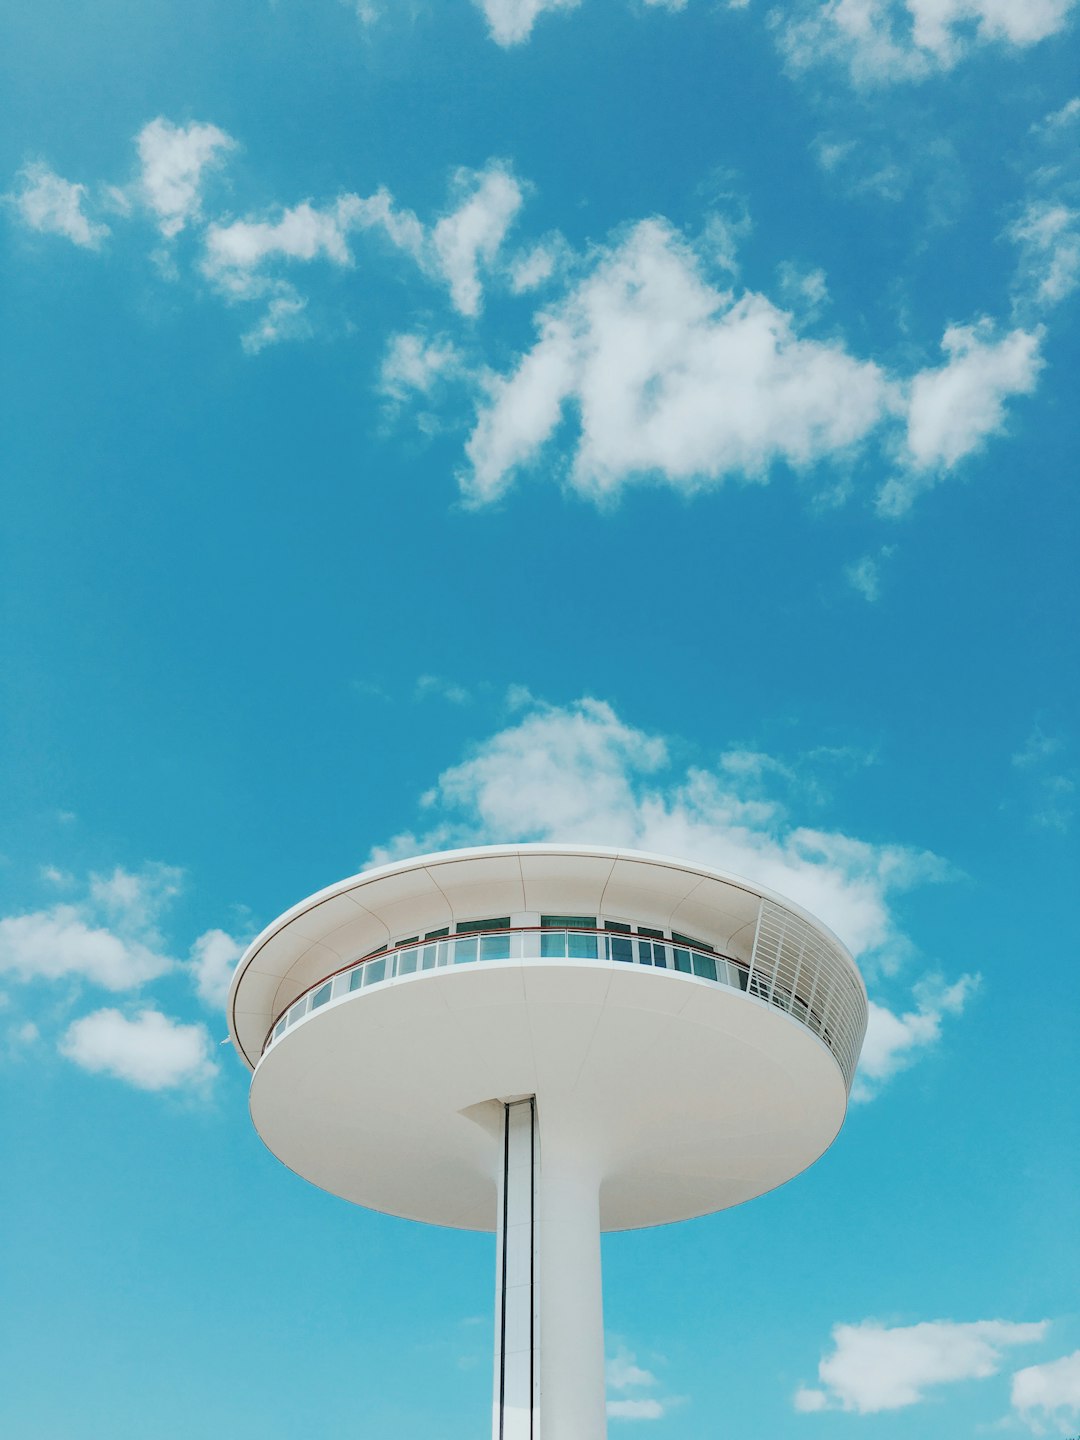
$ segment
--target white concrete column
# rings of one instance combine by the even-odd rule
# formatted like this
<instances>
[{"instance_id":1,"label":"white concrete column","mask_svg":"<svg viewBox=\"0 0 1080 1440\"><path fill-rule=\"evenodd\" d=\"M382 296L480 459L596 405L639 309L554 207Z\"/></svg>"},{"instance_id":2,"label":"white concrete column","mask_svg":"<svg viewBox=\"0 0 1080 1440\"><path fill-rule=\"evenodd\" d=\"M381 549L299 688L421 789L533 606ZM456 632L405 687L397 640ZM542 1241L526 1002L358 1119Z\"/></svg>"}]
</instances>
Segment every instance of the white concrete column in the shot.
<instances>
[{"instance_id":1,"label":"white concrete column","mask_svg":"<svg viewBox=\"0 0 1080 1440\"><path fill-rule=\"evenodd\" d=\"M535 1260L536 1238L537 1143L535 1103L531 1098L505 1105L498 1183L496 1266L496 1332L493 1410L493 1440L540 1440L537 1411L539 1322Z\"/></svg>"},{"instance_id":2,"label":"white concrete column","mask_svg":"<svg viewBox=\"0 0 1080 1440\"><path fill-rule=\"evenodd\" d=\"M538 1191L538 1227L537 1254L542 1344L540 1359L541 1440L605 1440L606 1428L604 1348L599 1211L599 1180L589 1147L575 1142L568 1118L539 1113L541 1170Z\"/></svg>"}]
</instances>

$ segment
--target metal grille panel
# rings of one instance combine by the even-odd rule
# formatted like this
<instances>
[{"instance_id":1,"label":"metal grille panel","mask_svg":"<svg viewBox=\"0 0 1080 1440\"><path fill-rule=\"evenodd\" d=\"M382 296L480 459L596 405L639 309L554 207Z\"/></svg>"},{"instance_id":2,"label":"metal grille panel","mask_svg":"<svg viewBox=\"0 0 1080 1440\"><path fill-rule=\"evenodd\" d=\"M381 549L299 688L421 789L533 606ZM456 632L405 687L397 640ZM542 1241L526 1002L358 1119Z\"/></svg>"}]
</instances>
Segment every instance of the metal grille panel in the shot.
<instances>
[{"instance_id":1,"label":"metal grille panel","mask_svg":"<svg viewBox=\"0 0 1080 1440\"><path fill-rule=\"evenodd\" d=\"M868 1002L852 962L841 948L800 917L768 899L762 899L750 968L748 992L793 1015L826 1042L839 1064L849 1092L866 1028Z\"/></svg>"}]
</instances>

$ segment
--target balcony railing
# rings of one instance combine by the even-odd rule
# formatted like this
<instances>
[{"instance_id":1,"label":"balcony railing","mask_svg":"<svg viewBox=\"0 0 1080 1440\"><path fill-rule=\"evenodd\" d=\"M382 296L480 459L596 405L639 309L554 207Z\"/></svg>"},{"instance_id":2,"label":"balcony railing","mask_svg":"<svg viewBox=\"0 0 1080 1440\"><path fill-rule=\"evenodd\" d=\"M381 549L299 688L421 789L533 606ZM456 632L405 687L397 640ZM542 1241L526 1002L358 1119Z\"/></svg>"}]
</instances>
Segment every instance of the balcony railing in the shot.
<instances>
[{"instance_id":1,"label":"balcony railing","mask_svg":"<svg viewBox=\"0 0 1080 1440\"><path fill-rule=\"evenodd\" d=\"M403 945L365 957L313 984L275 1019L263 1043L264 1054L296 1024L319 1008L361 990L420 973L459 965L498 961L598 961L651 967L737 990L792 1017L819 1037L834 1054L849 1088L865 1025L865 1002L859 989L828 954L826 964L803 962L791 975L783 963L781 943L772 944L769 964L755 964L687 943L604 930L538 927L464 933Z\"/></svg>"}]
</instances>

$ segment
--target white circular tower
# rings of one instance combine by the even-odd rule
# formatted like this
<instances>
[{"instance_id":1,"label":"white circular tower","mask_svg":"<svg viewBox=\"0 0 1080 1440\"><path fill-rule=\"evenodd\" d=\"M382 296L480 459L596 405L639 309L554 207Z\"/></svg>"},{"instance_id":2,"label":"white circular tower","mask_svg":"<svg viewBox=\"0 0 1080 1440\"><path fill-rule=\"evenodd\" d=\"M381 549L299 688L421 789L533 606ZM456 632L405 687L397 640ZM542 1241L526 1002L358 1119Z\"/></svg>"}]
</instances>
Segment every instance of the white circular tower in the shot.
<instances>
[{"instance_id":1,"label":"white circular tower","mask_svg":"<svg viewBox=\"0 0 1080 1440\"><path fill-rule=\"evenodd\" d=\"M828 930L800 908L745 880L669 858L601 847L525 844L444 852L382 866L323 890L284 913L253 942L239 963L228 1000L231 1038L253 1073L249 1106L256 1129L275 1156L314 1184L360 1205L429 1223L496 1232L496 1340L493 1440L598 1440L606 1433L599 1233L681 1220L733 1206L786 1182L823 1154L840 1129L866 1023L866 992L852 957Z\"/></svg>"}]
</instances>

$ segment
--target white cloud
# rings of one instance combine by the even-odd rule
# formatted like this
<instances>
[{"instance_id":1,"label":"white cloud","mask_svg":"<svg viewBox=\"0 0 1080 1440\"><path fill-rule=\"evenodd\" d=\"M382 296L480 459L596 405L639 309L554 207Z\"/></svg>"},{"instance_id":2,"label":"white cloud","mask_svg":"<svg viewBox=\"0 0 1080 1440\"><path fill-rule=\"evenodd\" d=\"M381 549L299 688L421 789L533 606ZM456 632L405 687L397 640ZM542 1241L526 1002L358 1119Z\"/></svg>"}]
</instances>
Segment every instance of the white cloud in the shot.
<instances>
[{"instance_id":1,"label":"white cloud","mask_svg":"<svg viewBox=\"0 0 1080 1440\"><path fill-rule=\"evenodd\" d=\"M563 707L531 703L519 720L477 746L469 759L443 772L423 802L431 824L425 834L401 834L371 857L375 862L450 844L543 840L619 845L681 856L752 878L801 904L829 924L856 953L878 952L883 957L903 952L908 946L892 907L895 897L914 886L947 878L947 866L935 856L900 845L875 844L839 833L795 825L781 799L762 793L770 768L759 763L749 775L673 765L666 740L629 726L606 702L585 698Z\"/></svg>"},{"instance_id":2,"label":"white cloud","mask_svg":"<svg viewBox=\"0 0 1080 1440\"><path fill-rule=\"evenodd\" d=\"M494 499L509 488L516 470L534 461L572 404L579 422L569 483L592 498L610 496L625 484L652 476L690 492L732 475L764 481L772 464L783 462L800 469L850 453L884 417L893 402L891 384L875 364L853 358L842 346L799 338L789 315L760 294L719 292L707 283L694 251L666 222L642 221L620 242L600 252L593 269L564 299L538 316L540 338L509 376L493 376L466 449L471 469L461 480L466 493L477 504Z\"/></svg>"},{"instance_id":3,"label":"white cloud","mask_svg":"<svg viewBox=\"0 0 1080 1440\"><path fill-rule=\"evenodd\" d=\"M5 198L15 206L23 223L35 231L63 236L80 247L96 249L110 230L107 225L90 221L83 208L87 192L86 186L68 181L55 173L46 165L40 162L27 165L19 174L20 189Z\"/></svg>"},{"instance_id":4,"label":"white cloud","mask_svg":"<svg viewBox=\"0 0 1080 1440\"><path fill-rule=\"evenodd\" d=\"M1080 286L1080 212L1058 200L1038 199L1030 201L1008 232L1009 236L1018 246L1020 253L1017 288L1021 297L1038 308L1045 309L1061 303Z\"/></svg>"},{"instance_id":5,"label":"white cloud","mask_svg":"<svg viewBox=\"0 0 1080 1440\"><path fill-rule=\"evenodd\" d=\"M650 1388L657 1383L655 1374L638 1365L635 1355L624 1347L620 1347L618 1351L606 1360L606 1383L609 1388L620 1392L636 1388Z\"/></svg>"},{"instance_id":6,"label":"white cloud","mask_svg":"<svg viewBox=\"0 0 1080 1440\"><path fill-rule=\"evenodd\" d=\"M57 905L48 910L0 919L0 970L18 980L81 978L111 990L124 990L138 986L172 968L168 957L137 941L127 940L107 929L88 924L75 906Z\"/></svg>"},{"instance_id":7,"label":"white cloud","mask_svg":"<svg viewBox=\"0 0 1080 1440\"><path fill-rule=\"evenodd\" d=\"M45 910L0 918L0 971L22 981L77 978L113 991L135 988L173 968L174 961L167 955L158 927L159 915L179 890L180 872L168 866L150 865L136 873L117 868L110 876L91 876L83 902L58 904Z\"/></svg>"},{"instance_id":8,"label":"white cloud","mask_svg":"<svg viewBox=\"0 0 1080 1440\"><path fill-rule=\"evenodd\" d=\"M904 1408L924 1400L926 1390L948 1383L995 1376L1002 1362L1002 1352L1013 1346L1034 1343L1044 1338L1048 1322L1017 1323L995 1320L961 1323L939 1320L903 1327L887 1327L872 1319L857 1325L838 1324L832 1329L833 1352L821 1360L818 1372L823 1389L801 1388L794 1398L795 1408L805 1413L829 1408L868 1414Z\"/></svg>"},{"instance_id":9,"label":"white cloud","mask_svg":"<svg viewBox=\"0 0 1080 1440\"><path fill-rule=\"evenodd\" d=\"M1062 130L1080 121L1080 97L1074 97L1056 110L1048 114L1039 122L1032 126L1033 131L1047 138L1052 137Z\"/></svg>"},{"instance_id":10,"label":"white cloud","mask_svg":"<svg viewBox=\"0 0 1080 1440\"><path fill-rule=\"evenodd\" d=\"M637 1420L642 1421L663 1419L666 1413L665 1402L655 1398L624 1398L606 1401L606 1412L609 1419Z\"/></svg>"},{"instance_id":11,"label":"white cloud","mask_svg":"<svg viewBox=\"0 0 1080 1440\"><path fill-rule=\"evenodd\" d=\"M516 295L526 293L541 286L553 276L566 251L565 241L559 236L551 240L538 243L515 256L508 264L508 279L511 292Z\"/></svg>"},{"instance_id":12,"label":"white cloud","mask_svg":"<svg viewBox=\"0 0 1080 1440\"><path fill-rule=\"evenodd\" d=\"M224 1009L233 972L244 949L244 944L220 929L212 929L201 934L192 944L190 961L195 987L199 996L212 1010Z\"/></svg>"},{"instance_id":13,"label":"white cloud","mask_svg":"<svg viewBox=\"0 0 1080 1440\"><path fill-rule=\"evenodd\" d=\"M145 1009L130 1019L116 1009L102 1009L72 1023L60 1042L61 1053L85 1070L110 1075L149 1092L170 1089L204 1089L218 1072L210 1036L203 1025L183 1024L153 1009Z\"/></svg>"},{"instance_id":14,"label":"white cloud","mask_svg":"<svg viewBox=\"0 0 1080 1440\"><path fill-rule=\"evenodd\" d=\"M428 395L439 380L461 372L463 363L459 352L452 342L445 337L430 338L420 333L400 333L390 338L380 371L379 390L393 401L403 402L413 394Z\"/></svg>"},{"instance_id":15,"label":"white cloud","mask_svg":"<svg viewBox=\"0 0 1080 1440\"><path fill-rule=\"evenodd\" d=\"M1036 1433L1042 1433L1046 1426L1053 1426L1062 1434L1075 1434L1080 1425L1080 1349L1072 1354L1044 1364L1031 1366L1015 1373L1012 1378L1011 1399L1014 1410Z\"/></svg>"},{"instance_id":16,"label":"white cloud","mask_svg":"<svg viewBox=\"0 0 1080 1440\"><path fill-rule=\"evenodd\" d=\"M179 868L158 863L149 863L138 871L129 871L117 866L110 875L91 875L88 888L90 902L125 933L141 934L156 941L160 939L158 924L161 914L182 890L183 873Z\"/></svg>"},{"instance_id":17,"label":"white cloud","mask_svg":"<svg viewBox=\"0 0 1080 1440\"><path fill-rule=\"evenodd\" d=\"M269 346L285 340L308 338L313 331L306 315L307 301L288 286L283 286L270 300L265 312L252 328L245 332L241 339L242 347L247 354L257 354Z\"/></svg>"},{"instance_id":18,"label":"white cloud","mask_svg":"<svg viewBox=\"0 0 1080 1440\"><path fill-rule=\"evenodd\" d=\"M508 167L498 162L490 162L483 172L460 170L455 177L455 186L463 198L455 210L437 222L431 236L436 266L449 284L453 306L463 315L474 316L480 312L482 294L480 270L493 264L507 232L523 203L522 189Z\"/></svg>"},{"instance_id":19,"label":"white cloud","mask_svg":"<svg viewBox=\"0 0 1080 1440\"><path fill-rule=\"evenodd\" d=\"M996 340L991 323L983 321L971 326L951 325L945 332L941 347L947 357L944 365L919 372L910 383L903 469L883 485L877 500L882 514L897 516L907 511L917 495L935 486L942 474L979 449L990 436L1001 432L1006 422L1005 402L1010 396L1032 394L1043 366L1040 354L1041 330L1016 329Z\"/></svg>"},{"instance_id":20,"label":"white cloud","mask_svg":"<svg viewBox=\"0 0 1080 1440\"><path fill-rule=\"evenodd\" d=\"M491 38L504 47L520 43L528 38L537 19L543 12L575 8L581 0L473 0L483 13L487 21Z\"/></svg>"},{"instance_id":21,"label":"white cloud","mask_svg":"<svg viewBox=\"0 0 1080 1440\"><path fill-rule=\"evenodd\" d=\"M341 267L354 263L347 239L349 231L360 223L365 202L357 195L346 194L322 210L306 202L282 211L276 220L238 220L227 224L215 223L208 227L205 239L204 271L233 294L244 295L253 288L253 276L268 259L307 261L324 258Z\"/></svg>"},{"instance_id":22,"label":"white cloud","mask_svg":"<svg viewBox=\"0 0 1080 1440\"><path fill-rule=\"evenodd\" d=\"M828 61L846 67L855 83L867 85L916 80L951 69L978 45L995 44L1022 50L1063 30L1075 5L1075 0L942 0L803 0L792 9L772 11L769 17L781 50L792 69L800 71Z\"/></svg>"},{"instance_id":23,"label":"white cloud","mask_svg":"<svg viewBox=\"0 0 1080 1440\"><path fill-rule=\"evenodd\" d=\"M655 1388L658 1382L654 1374L637 1363L636 1355L622 1345L606 1362L606 1383L608 1389L617 1392L620 1398L606 1400L607 1418L629 1420L654 1420L663 1418L676 1400L654 1396L627 1396L622 1392Z\"/></svg>"},{"instance_id":24,"label":"white cloud","mask_svg":"<svg viewBox=\"0 0 1080 1440\"><path fill-rule=\"evenodd\" d=\"M886 1007L871 1000L869 1004L868 1024L852 1094L853 1101L865 1101L874 1098L887 1081L917 1060L922 1052L939 1041L945 1016L959 1016L981 981L978 975L965 975L949 986L938 980L925 980L915 987L916 1009L898 1015Z\"/></svg>"},{"instance_id":25,"label":"white cloud","mask_svg":"<svg viewBox=\"0 0 1080 1440\"><path fill-rule=\"evenodd\" d=\"M282 340L308 338L314 331L307 314L307 300L288 282L273 273L274 266L324 260L340 268L351 268L355 261L348 240L353 232L380 230L394 247L405 251L420 263L424 260L425 239L422 224L409 212L396 210L388 193L382 189L365 198L348 192L321 208L307 201L276 211L272 217L211 223L205 232L202 274L231 301L264 300L267 308L257 323L242 336L242 346L248 354L255 354Z\"/></svg>"},{"instance_id":26,"label":"white cloud","mask_svg":"<svg viewBox=\"0 0 1080 1440\"><path fill-rule=\"evenodd\" d=\"M237 143L216 125L201 123L178 126L159 116L144 127L135 138L141 169L138 186L142 199L155 215L162 234L167 238L174 237L201 215L201 194L205 172L221 164L225 154Z\"/></svg>"},{"instance_id":27,"label":"white cloud","mask_svg":"<svg viewBox=\"0 0 1080 1440\"><path fill-rule=\"evenodd\" d=\"M829 302L829 293L826 274L821 268L809 269L801 267L790 261L783 261L778 268L778 277L780 292L792 310L807 318L815 318Z\"/></svg>"}]
</instances>

